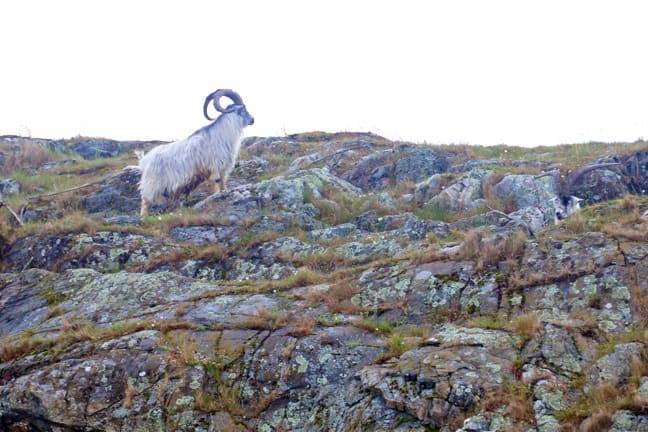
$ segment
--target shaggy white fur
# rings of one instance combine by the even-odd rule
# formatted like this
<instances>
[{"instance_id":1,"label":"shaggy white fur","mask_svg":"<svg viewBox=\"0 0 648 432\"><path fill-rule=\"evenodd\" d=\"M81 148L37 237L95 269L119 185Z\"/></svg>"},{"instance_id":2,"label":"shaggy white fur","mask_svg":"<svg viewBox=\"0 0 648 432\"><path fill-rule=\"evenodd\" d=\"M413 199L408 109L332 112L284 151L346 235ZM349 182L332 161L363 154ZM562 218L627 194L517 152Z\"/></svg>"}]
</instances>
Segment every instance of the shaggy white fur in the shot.
<instances>
[{"instance_id":1,"label":"shaggy white fur","mask_svg":"<svg viewBox=\"0 0 648 432\"><path fill-rule=\"evenodd\" d=\"M158 146L140 158L139 165L141 176L139 187L142 201L141 208L141 216L147 215L151 205L160 203L169 198L175 198L182 194L187 194L204 180L208 179L213 182L214 192L226 190L227 179L234 165L239 152L244 127L253 123L253 119L242 106L241 109L223 114L210 124L198 130L186 139ZM220 179L220 187L215 181Z\"/></svg>"}]
</instances>

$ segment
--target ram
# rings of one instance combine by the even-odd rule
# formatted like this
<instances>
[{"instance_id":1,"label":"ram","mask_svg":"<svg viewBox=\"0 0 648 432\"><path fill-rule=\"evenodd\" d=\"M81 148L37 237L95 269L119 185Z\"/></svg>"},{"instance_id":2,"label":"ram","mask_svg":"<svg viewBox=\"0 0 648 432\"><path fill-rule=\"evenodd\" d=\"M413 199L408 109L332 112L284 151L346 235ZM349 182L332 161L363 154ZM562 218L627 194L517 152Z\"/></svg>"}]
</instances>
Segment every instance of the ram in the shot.
<instances>
[{"instance_id":1,"label":"ram","mask_svg":"<svg viewBox=\"0 0 648 432\"><path fill-rule=\"evenodd\" d=\"M228 177L236 161L240 147L244 127L254 124L254 119L247 110L240 96L230 89L219 89L206 97L203 107L203 113L208 120L213 120L210 124L198 130L185 139L157 146L144 155L139 155L139 167L141 174L139 189L141 196L141 216L147 216L152 205L187 195L206 179L213 183L213 193L226 190ZM210 101L220 114L215 120L208 115ZM224 96L234 102L223 109L220 100Z\"/></svg>"},{"instance_id":2,"label":"ram","mask_svg":"<svg viewBox=\"0 0 648 432\"><path fill-rule=\"evenodd\" d=\"M574 195L574 191L578 180L590 171L621 165L620 163L597 163L578 168L569 173L565 181L561 181L561 172L557 168L535 177L553 176L556 188L557 196L551 200L554 207L554 219L556 224L560 220L568 217L580 209L580 202L584 200Z\"/></svg>"}]
</instances>

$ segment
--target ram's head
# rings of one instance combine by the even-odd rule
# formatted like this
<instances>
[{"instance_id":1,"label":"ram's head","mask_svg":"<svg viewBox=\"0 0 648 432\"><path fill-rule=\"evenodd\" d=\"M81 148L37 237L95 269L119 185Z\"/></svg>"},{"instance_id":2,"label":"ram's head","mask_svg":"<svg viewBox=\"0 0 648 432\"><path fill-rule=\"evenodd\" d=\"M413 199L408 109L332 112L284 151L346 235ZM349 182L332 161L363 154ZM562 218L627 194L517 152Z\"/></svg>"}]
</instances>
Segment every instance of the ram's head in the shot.
<instances>
[{"instance_id":1,"label":"ram's head","mask_svg":"<svg viewBox=\"0 0 648 432\"><path fill-rule=\"evenodd\" d=\"M219 112L223 114L231 113L235 113L242 118L245 126L253 125L254 119L250 113L247 110L239 94L230 89L219 89L207 96L204 103L203 110L205 117L209 120L214 120L215 118L210 117L208 113L208 109L210 102L213 102L213 107ZM222 106L220 101L222 97L228 97L233 103L224 108Z\"/></svg>"}]
</instances>

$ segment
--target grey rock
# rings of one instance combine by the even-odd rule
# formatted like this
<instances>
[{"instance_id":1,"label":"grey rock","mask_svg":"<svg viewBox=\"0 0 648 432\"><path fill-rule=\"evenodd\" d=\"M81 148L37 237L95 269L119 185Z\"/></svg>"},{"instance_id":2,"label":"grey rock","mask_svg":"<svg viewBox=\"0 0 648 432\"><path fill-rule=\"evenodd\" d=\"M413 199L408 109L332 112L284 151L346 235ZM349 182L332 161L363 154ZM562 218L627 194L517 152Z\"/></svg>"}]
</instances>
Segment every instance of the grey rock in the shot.
<instances>
[{"instance_id":1,"label":"grey rock","mask_svg":"<svg viewBox=\"0 0 648 432\"><path fill-rule=\"evenodd\" d=\"M106 158L115 157L126 152L141 149L155 145L163 144L163 142L157 141L144 142L140 141L118 141L109 139L95 138L77 140L71 143L63 143L66 149L68 148L80 155L85 159L90 160L98 158Z\"/></svg>"},{"instance_id":2,"label":"grey rock","mask_svg":"<svg viewBox=\"0 0 648 432\"><path fill-rule=\"evenodd\" d=\"M550 325L545 327L545 331L539 334L524 347L523 354L523 359L524 363L530 363L539 364L555 373L565 376L572 377L581 373L588 359L579 349L573 336L563 328Z\"/></svg>"},{"instance_id":3,"label":"grey rock","mask_svg":"<svg viewBox=\"0 0 648 432\"><path fill-rule=\"evenodd\" d=\"M437 237L442 238L448 237L450 233L451 225L444 222L421 219L411 214L407 214L407 219L403 227L399 230L401 235L411 240L423 240L431 233L435 234Z\"/></svg>"},{"instance_id":4,"label":"grey rock","mask_svg":"<svg viewBox=\"0 0 648 432\"><path fill-rule=\"evenodd\" d=\"M116 213L125 214L139 214L140 204L140 197L138 189L138 185L141 175L139 169L125 169L120 173L111 177L102 185L98 191L94 192L82 199L81 204L82 208L89 213L95 213L112 214Z\"/></svg>"},{"instance_id":5,"label":"grey rock","mask_svg":"<svg viewBox=\"0 0 648 432\"><path fill-rule=\"evenodd\" d=\"M387 407L408 413L417 419L433 427L440 427L456 416L462 407L473 406L483 393L498 386L503 380L503 371L509 370L510 361L506 353L515 342L504 332L490 331L478 329L468 329L452 326L444 326L438 337L446 343L439 347L423 347L406 352L400 358L382 365L367 366L361 369L358 374L364 388L377 391L386 402ZM486 350L484 346L494 346L485 341L496 342L501 351Z\"/></svg>"},{"instance_id":6,"label":"grey rock","mask_svg":"<svg viewBox=\"0 0 648 432\"><path fill-rule=\"evenodd\" d=\"M373 153L363 158L350 170L341 177L366 191L382 190L390 187L399 182L406 181L418 182L435 174L446 171L449 163L448 156L440 152L435 152L429 149L422 149L411 146L402 146L401 148L391 149Z\"/></svg>"},{"instance_id":7,"label":"grey rock","mask_svg":"<svg viewBox=\"0 0 648 432\"><path fill-rule=\"evenodd\" d=\"M338 225L328 228L313 230L307 233L309 240L318 242L329 241L337 238L346 237L351 237L359 231L355 224L351 223L347 223Z\"/></svg>"},{"instance_id":8,"label":"grey rock","mask_svg":"<svg viewBox=\"0 0 648 432\"><path fill-rule=\"evenodd\" d=\"M615 242L607 238L602 233L593 232L582 235L574 240L558 241L551 238L527 242L522 262L521 274L527 279L544 275L550 276L564 274L566 268L571 273L586 273L594 267L605 267L612 264L623 262L620 252Z\"/></svg>"},{"instance_id":9,"label":"grey rock","mask_svg":"<svg viewBox=\"0 0 648 432\"><path fill-rule=\"evenodd\" d=\"M67 159L69 160L56 161L52 162L48 162L40 166L36 171L40 173L45 172L50 172L54 170L59 169L62 167L70 166L74 166L79 163L74 159Z\"/></svg>"},{"instance_id":10,"label":"grey rock","mask_svg":"<svg viewBox=\"0 0 648 432\"><path fill-rule=\"evenodd\" d=\"M353 223L360 229L365 231L376 232L392 231L403 227L408 219L410 215L406 214L396 215L379 216L377 212L373 210L371 210L360 215L353 219Z\"/></svg>"},{"instance_id":11,"label":"grey rock","mask_svg":"<svg viewBox=\"0 0 648 432\"><path fill-rule=\"evenodd\" d=\"M507 175L492 188L496 197L504 202L509 201L518 209L522 209L528 207L535 207L544 205L555 196L554 186L551 177L545 177L537 178L531 175Z\"/></svg>"},{"instance_id":12,"label":"grey rock","mask_svg":"<svg viewBox=\"0 0 648 432\"><path fill-rule=\"evenodd\" d=\"M448 170L450 172L467 172L472 170L476 168L483 168L487 167L490 168L494 167L503 166L504 161L492 159L490 160L473 160L465 162L461 164L451 166Z\"/></svg>"},{"instance_id":13,"label":"grey rock","mask_svg":"<svg viewBox=\"0 0 648 432\"><path fill-rule=\"evenodd\" d=\"M506 218L502 219L502 215L498 212L490 211L484 213L464 218L462 218L451 224L452 228L462 231L466 231L471 228L486 226L499 226L507 222Z\"/></svg>"},{"instance_id":14,"label":"grey rock","mask_svg":"<svg viewBox=\"0 0 648 432\"><path fill-rule=\"evenodd\" d=\"M301 157L295 158L288 168L288 173L294 173L301 170L310 168L312 164L321 159L321 155L318 153L313 153Z\"/></svg>"},{"instance_id":15,"label":"grey rock","mask_svg":"<svg viewBox=\"0 0 648 432\"><path fill-rule=\"evenodd\" d=\"M12 231L2 241L3 270L0 274L0 427L9 430L152 430L311 431L450 432L450 423L461 431L560 430L565 414L603 382L622 387L632 377L633 357L645 351L643 342L627 342L628 332L644 320L641 292L648 290L648 252L641 242L612 237L602 232L574 234L561 225L544 228L549 221L545 200L555 194L551 178L523 174L507 175L492 189L496 197L519 209L509 214L485 210L481 185L492 166L547 167L548 161L467 160L461 149L396 144L370 134L309 133L279 138L248 138L243 145L251 159L238 161L229 191L209 196L202 187L186 198L159 210L198 203L181 226L165 226L163 221L138 218L137 169L106 177L86 196L79 196L81 212L96 214L94 223L70 227L65 209L38 204L25 209L46 221ZM484 226L485 248L522 229L530 238L499 265L487 267L460 258L462 230ZM632 191L640 190L648 173L648 152L612 157L624 166L582 180L592 192L601 186L601 199L616 194L621 181ZM446 211L473 209L481 213L450 224L418 217L420 207L447 194ZM620 410L613 414L611 430L645 430L646 416L639 410ZM87 140L88 158L154 144L115 142L91 149L102 140ZM512 389L526 408L525 419L515 415L506 393ZM37 141L67 154L79 141ZM642 376L634 403L648 396L648 378ZM611 354L600 356L602 341L618 341ZM54 176L66 170L59 165L40 166ZM10 152L22 141L0 137ZM448 168L457 159L463 164Z\"/></svg>"},{"instance_id":16,"label":"grey rock","mask_svg":"<svg viewBox=\"0 0 648 432\"><path fill-rule=\"evenodd\" d=\"M637 342L616 345L613 352L602 357L597 361L587 373L584 391L587 395L597 386L605 383L617 387L623 385L630 376L632 372L632 367L633 357L636 361L640 361L642 353L645 348L644 344Z\"/></svg>"},{"instance_id":17,"label":"grey rock","mask_svg":"<svg viewBox=\"0 0 648 432\"><path fill-rule=\"evenodd\" d=\"M112 224L117 225L124 226L128 225L135 226L141 225L142 221L141 217L136 216L122 215L117 216L104 218L104 221L108 224Z\"/></svg>"},{"instance_id":18,"label":"grey rock","mask_svg":"<svg viewBox=\"0 0 648 432\"><path fill-rule=\"evenodd\" d=\"M585 200L581 205L587 205L603 201L611 200L620 197L629 192L628 188L621 174L612 169L601 169L591 171L579 179L574 186L573 195Z\"/></svg>"},{"instance_id":19,"label":"grey rock","mask_svg":"<svg viewBox=\"0 0 648 432\"><path fill-rule=\"evenodd\" d=\"M269 137L267 138L259 138L253 139L251 143L247 144L245 147L248 153L253 156L261 156L268 154L283 154L289 156L297 154L301 147L296 140L288 138Z\"/></svg>"},{"instance_id":20,"label":"grey rock","mask_svg":"<svg viewBox=\"0 0 648 432\"><path fill-rule=\"evenodd\" d=\"M230 239L236 235L240 235L240 229L235 226L209 225L210 226L196 225L191 226L182 226L172 227L168 232L171 239L180 242L187 242L199 245L204 245L212 243L221 244L229 244Z\"/></svg>"},{"instance_id":21,"label":"grey rock","mask_svg":"<svg viewBox=\"0 0 648 432\"><path fill-rule=\"evenodd\" d=\"M17 181L13 179L2 179L0 182L0 198L2 198L10 195L14 195L20 193L21 187Z\"/></svg>"},{"instance_id":22,"label":"grey rock","mask_svg":"<svg viewBox=\"0 0 648 432\"><path fill-rule=\"evenodd\" d=\"M445 188L447 180L446 176L442 174L434 174L428 178L416 184L415 193L415 198L417 203L422 203L426 202L433 197L441 192Z\"/></svg>"},{"instance_id":23,"label":"grey rock","mask_svg":"<svg viewBox=\"0 0 648 432\"><path fill-rule=\"evenodd\" d=\"M641 414L637 414L628 410L618 410L612 416L612 424L609 430L611 432L648 432L648 416Z\"/></svg>"},{"instance_id":24,"label":"grey rock","mask_svg":"<svg viewBox=\"0 0 648 432\"><path fill-rule=\"evenodd\" d=\"M465 175L455 183L443 190L428 201L427 205L433 205L453 211L469 210L474 209L483 204L482 182L485 177L491 173L487 170L475 169Z\"/></svg>"},{"instance_id":25,"label":"grey rock","mask_svg":"<svg viewBox=\"0 0 648 432\"><path fill-rule=\"evenodd\" d=\"M140 265L152 258L162 256L174 250L178 250L179 246L169 243L162 238L117 232L101 231L93 235L83 234L71 234L59 236L33 237L28 237L17 240L7 251L6 260L8 267L13 271L20 271L30 268L38 268L59 271L75 268L90 268L102 271L116 271Z\"/></svg>"}]
</instances>

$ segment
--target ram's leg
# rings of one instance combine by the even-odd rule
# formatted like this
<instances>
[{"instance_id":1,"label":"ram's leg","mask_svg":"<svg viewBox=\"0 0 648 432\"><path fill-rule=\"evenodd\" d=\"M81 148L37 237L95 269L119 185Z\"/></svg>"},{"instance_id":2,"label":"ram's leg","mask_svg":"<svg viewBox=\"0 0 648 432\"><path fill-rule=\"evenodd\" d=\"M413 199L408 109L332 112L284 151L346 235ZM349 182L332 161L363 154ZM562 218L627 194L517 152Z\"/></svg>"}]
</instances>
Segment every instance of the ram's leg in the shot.
<instances>
[{"instance_id":1,"label":"ram's leg","mask_svg":"<svg viewBox=\"0 0 648 432\"><path fill-rule=\"evenodd\" d=\"M227 186L228 174L226 170L221 176L220 180L221 186L221 188L223 192L227 190Z\"/></svg>"},{"instance_id":2,"label":"ram's leg","mask_svg":"<svg viewBox=\"0 0 648 432\"><path fill-rule=\"evenodd\" d=\"M209 180L212 186L212 193L217 193L221 191L221 187L219 183L220 179L219 180L219 176L217 173L213 173L209 175Z\"/></svg>"},{"instance_id":3,"label":"ram's leg","mask_svg":"<svg viewBox=\"0 0 648 432\"><path fill-rule=\"evenodd\" d=\"M141 217L144 217L148 215L149 213L150 205L151 204L146 201L142 199L141 206L141 211L140 213Z\"/></svg>"}]
</instances>

